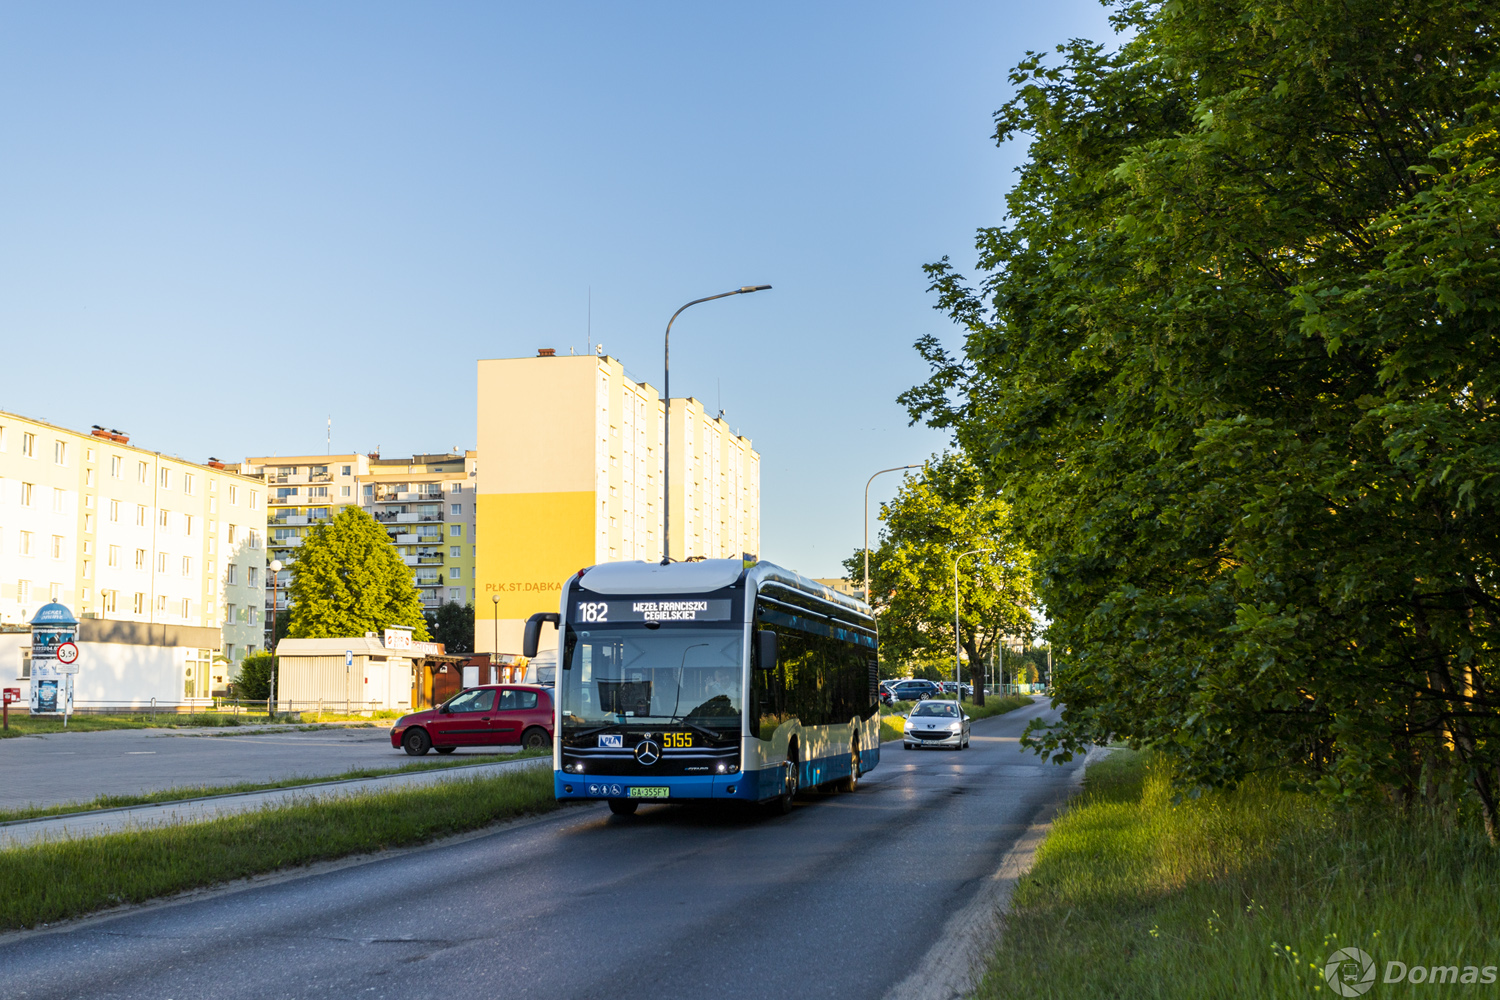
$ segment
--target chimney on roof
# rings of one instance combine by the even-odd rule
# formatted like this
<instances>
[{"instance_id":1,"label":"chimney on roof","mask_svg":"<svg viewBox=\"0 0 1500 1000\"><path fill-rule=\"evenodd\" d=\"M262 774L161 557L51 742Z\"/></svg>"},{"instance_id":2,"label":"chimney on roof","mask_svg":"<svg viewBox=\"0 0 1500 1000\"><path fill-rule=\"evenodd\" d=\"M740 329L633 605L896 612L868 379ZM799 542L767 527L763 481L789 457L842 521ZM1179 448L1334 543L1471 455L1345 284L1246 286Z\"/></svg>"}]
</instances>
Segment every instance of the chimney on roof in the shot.
<instances>
[{"instance_id":1,"label":"chimney on roof","mask_svg":"<svg viewBox=\"0 0 1500 1000\"><path fill-rule=\"evenodd\" d=\"M542 357L553 357L555 354L555 349L551 348L539 348L537 352L537 356Z\"/></svg>"}]
</instances>

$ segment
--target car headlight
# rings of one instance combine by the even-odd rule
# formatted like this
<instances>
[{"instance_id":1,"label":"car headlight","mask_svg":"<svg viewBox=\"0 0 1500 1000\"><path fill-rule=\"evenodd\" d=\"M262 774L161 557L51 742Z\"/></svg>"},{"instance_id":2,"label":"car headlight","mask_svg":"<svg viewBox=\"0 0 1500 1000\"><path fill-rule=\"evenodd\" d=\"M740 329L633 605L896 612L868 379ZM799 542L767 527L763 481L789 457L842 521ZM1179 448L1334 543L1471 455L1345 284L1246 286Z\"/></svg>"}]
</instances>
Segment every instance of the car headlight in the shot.
<instances>
[{"instance_id":1,"label":"car headlight","mask_svg":"<svg viewBox=\"0 0 1500 1000\"><path fill-rule=\"evenodd\" d=\"M961 722L957 721L949 723L947 728L952 732L957 732L961 731Z\"/></svg>"}]
</instances>

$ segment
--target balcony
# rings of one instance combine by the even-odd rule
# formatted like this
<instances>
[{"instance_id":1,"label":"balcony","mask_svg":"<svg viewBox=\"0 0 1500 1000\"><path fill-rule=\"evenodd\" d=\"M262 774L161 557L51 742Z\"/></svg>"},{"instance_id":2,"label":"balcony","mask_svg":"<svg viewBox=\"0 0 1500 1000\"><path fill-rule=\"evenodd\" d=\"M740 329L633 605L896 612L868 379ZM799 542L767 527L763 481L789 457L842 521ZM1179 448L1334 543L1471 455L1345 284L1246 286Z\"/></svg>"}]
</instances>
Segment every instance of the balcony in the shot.
<instances>
[{"instance_id":1,"label":"balcony","mask_svg":"<svg viewBox=\"0 0 1500 1000\"><path fill-rule=\"evenodd\" d=\"M295 505L304 502L301 497L293 495L294 496L272 496L268 498L269 505Z\"/></svg>"},{"instance_id":2,"label":"balcony","mask_svg":"<svg viewBox=\"0 0 1500 1000\"><path fill-rule=\"evenodd\" d=\"M269 519L267 523L269 527L290 526L303 526L307 525L311 522L310 518L304 515L298 515L282 514L275 518Z\"/></svg>"},{"instance_id":3,"label":"balcony","mask_svg":"<svg viewBox=\"0 0 1500 1000\"><path fill-rule=\"evenodd\" d=\"M445 559L440 555L423 555L414 558L418 560L416 565L442 565Z\"/></svg>"},{"instance_id":4,"label":"balcony","mask_svg":"<svg viewBox=\"0 0 1500 1000\"><path fill-rule=\"evenodd\" d=\"M308 482L315 483L320 483L331 482L333 479L333 474L326 472L321 473L313 473L306 477Z\"/></svg>"},{"instance_id":5,"label":"balcony","mask_svg":"<svg viewBox=\"0 0 1500 1000\"><path fill-rule=\"evenodd\" d=\"M391 536L393 544L402 545L410 545L419 544L419 539L417 535L413 534L396 534Z\"/></svg>"},{"instance_id":6,"label":"balcony","mask_svg":"<svg viewBox=\"0 0 1500 1000\"><path fill-rule=\"evenodd\" d=\"M290 537L286 538L274 538L269 541L269 547L273 549L280 548L296 547L301 545L304 540L300 537Z\"/></svg>"}]
</instances>

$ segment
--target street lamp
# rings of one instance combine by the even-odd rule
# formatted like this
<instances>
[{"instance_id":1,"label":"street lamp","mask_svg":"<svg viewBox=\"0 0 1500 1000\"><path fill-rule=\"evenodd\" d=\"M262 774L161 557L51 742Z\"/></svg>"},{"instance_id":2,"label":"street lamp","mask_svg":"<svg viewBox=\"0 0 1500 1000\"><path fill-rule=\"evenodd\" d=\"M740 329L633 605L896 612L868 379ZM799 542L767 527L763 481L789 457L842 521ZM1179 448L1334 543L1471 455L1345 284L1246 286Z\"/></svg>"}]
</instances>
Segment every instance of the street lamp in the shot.
<instances>
[{"instance_id":1,"label":"street lamp","mask_svg":"<svg viewBox=\"0 0 1500 1000\"><path fill-rule=\"evenodd\" d=\"M663 445L663 553L662 566L670 563L670 398L669 342L671 327L677 316L691 306L716 299L770 289L770 285L755 286L743 286L735 290L690 301L675 312L667 324L664 340L664 382L663 387L665 431Z\"/></svg>"},{"instance_id":2,"label":"street lamp","mask_svg":"<svg viewBox=\"0 0 1500 1000\"><path fill-rule=\"evenodd\" d=\"M955 663L956 697L961 707L962 695L961 662L961 651L959 589L959 564L964 556L981 553L992 553L993 549L974 549L962 553L955 559L954 572L955 618Z\"/></svg>"},{"instance_id":3,"label":"street lamp","mask_svg":"<svg viewBox=\"0 0 1500 1000\"><path fill-rule=\"evenodd\" d=\"M494 641L491 654L492 676L495 683L500 683L498 652L498 612L499 594L493 594L492 599L494 610Z\"/></svg>"},{"instance_id":4,"label":"street lamp","mask_svg":"<svg viewBox=\"0 0 1500 1000\"><path fill-rule=\"evenodd\" d=\"M868 496L871 483L876 476L890 472L907 470L922 467L916 464L880 470L868 478L864 493L864 578L865 586L864 590L866 603L873 608L870 580L868 525Z\"/></svg>"},{"instance_id":5,"label":"street lamp","mask_svg":"<svg viewBox=\"0 0 1500 1000\"><path fill-rule=\"evenodd\" d=\"M273 599L271 619L271 644L274 648L276 640L276 620L278 585L278 577L283 565L279 560L273 559L267 567L270 573L273 593Z\"/></svg>"}]
</instances>

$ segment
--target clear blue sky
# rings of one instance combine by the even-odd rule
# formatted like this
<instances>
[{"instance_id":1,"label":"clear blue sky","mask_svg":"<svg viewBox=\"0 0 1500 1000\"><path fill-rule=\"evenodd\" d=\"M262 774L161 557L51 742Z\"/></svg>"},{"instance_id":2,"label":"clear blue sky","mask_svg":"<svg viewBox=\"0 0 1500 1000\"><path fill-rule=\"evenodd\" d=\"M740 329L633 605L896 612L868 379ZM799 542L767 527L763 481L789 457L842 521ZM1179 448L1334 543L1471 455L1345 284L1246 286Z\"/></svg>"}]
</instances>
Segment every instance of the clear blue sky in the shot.
<instances>
[{"instance_id":1,"label":"clear blue sky","mask_svg":"<svg viewBox=\"0 0 1500 1000\"><path fill-rule=\"evenodd\" d=\"M932 308L920 265L948 254L969 272L975 228L998 222L1021 148L995 149L990 116L1011 94L1005 74L1023 52L1075 37L1110 38L1105 12L1094 0L1044 2L778 4L10 3L0 11L0 408L82 429L96 423L128 430L137 444L193 459L323 451L326 416L333 414L333 450L432 451L475 444L475 359L585 348L591 287L593 336L635 376L661 386L661 329L683 301L749 283L772 283L774 291L694 307L674 327L673 394L698 396L754 441L763 458L763 556L813 575L832 575L861 541L861 489L872 470L922 459L945 446L945 436L908 425L893 397L925 376L911 343L928 332L957 343L955 328Z\"/></svg>"}]
</instances>

